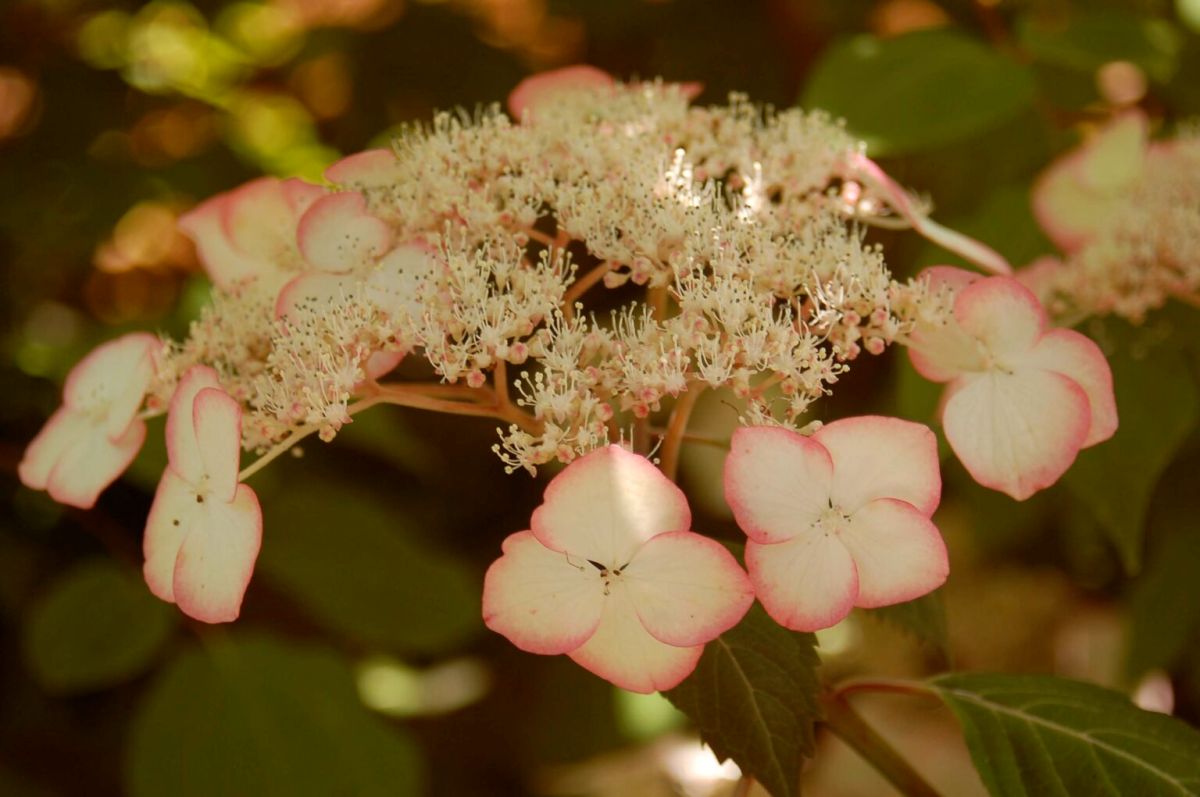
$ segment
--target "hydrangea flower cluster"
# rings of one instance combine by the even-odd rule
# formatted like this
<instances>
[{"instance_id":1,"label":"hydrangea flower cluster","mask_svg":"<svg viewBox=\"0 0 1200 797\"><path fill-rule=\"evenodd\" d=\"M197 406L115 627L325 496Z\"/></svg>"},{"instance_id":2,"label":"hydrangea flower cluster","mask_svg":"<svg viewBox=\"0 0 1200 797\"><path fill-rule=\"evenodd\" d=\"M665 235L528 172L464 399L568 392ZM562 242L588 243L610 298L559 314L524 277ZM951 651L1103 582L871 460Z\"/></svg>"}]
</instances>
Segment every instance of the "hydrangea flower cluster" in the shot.
<instances>
[{"instance_id":1,"label":"hydrangea flower cluster","mask_svg":"<svg viewBox=\"0 0 1200 797\"><path fill-rule=\"evenodd\" d=\"M393 147L351 155L326 171L327 184L263 178L201 203L182 220L214 285L213 300L181 343L136 334L105 345L78 366L65 387L64 405L26 452L21 479L67 503L88 507L133 458L145 434L142 419L167 409L168 461L145 532L146 578L152 592L205 622L236 618L262 541L262 515L248 478L309 434L329 441L358 412L380 403L496 419L502 427L495 451L509 472L563 462L528 530L510 535L485 582L484 621L526 651L563 654L619 685L642 692L670 688L692 671L706 643L738 622L755 597L788 628L811 630L835 624L851 610L909 600L938 587L947 577L946 550L932 521L941 486L933 435L926 427L891 418L842 419L822 427L805 413L859 357L904 342L925 375L950 384L944 425L953 447L979 481L1021 497L1056 480L1080 448L1110 436L1116 422L1108 367L1093 345L1074 333L1047 329L1045 312L993 250L929 220L926 207L887 176L836 123L818 113L763 110L735 94L724 107L692 107L697 85L619 82L581 66L531 79L513 91L509 111L445 114L400 136ZM726 465L726 496L747 536L746 571L724 547L692 530L687 501L672 480L690 409L708 388L727 388L746 402ZM862 231L868 224L910 227L997 276L940 273L897 282ZM430 375L424 382L388 377L409 356ZM242 450L259 456L239 471Z\"/></svg>"}]
</instances>

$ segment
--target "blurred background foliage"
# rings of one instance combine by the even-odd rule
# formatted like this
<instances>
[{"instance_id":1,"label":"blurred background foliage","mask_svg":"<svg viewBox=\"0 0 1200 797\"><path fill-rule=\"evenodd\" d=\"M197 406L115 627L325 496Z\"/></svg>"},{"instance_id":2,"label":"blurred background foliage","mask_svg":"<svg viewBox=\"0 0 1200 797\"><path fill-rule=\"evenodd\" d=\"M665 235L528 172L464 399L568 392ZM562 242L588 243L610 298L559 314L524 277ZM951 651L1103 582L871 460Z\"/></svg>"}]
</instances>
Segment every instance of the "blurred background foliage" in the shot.
<instances>
[{"instance_id":1,"label":"blurred background foliage","mask_svg":"<svg viewBox=\"0 0 1200 797\"><path fill-rule=\"evenodd\" d=\"M1118 106L1142 105L1163 131L1200 112L1200 0L319 0L201 1L10 0L0 6L0 369L0 645L0 793L10 795L423 794L715 794L729 791L737 771L705 754L664 699L624 694L560 658L528 656L482 628L478 610L482 574L506 534L525 527L542 483L504 473L488 449L495 436L487 423L380 409L358 419L335 441L255 477L267 524L262 556L238 624L201 627L150 597L140 581L140 532L165 455L155 426L135 467L88 513L66 509L18 485L14 472L25 444L57 403L63 374L92 345L133 327L181 335L210 292L175 218L198 200L263 173L318 178L324 166L442 108L499 102L526 73L583 61L621 75L704 81L703 102L720 102L733 89L770 104L823 107L840 116L900 180L929 194L939 219L980 237L1020 264L1052 249L1033 223L1027 195L1035 173ZM938 522L951 543L952 578L933 600L850 619L820 636L825 680L861 673L922 675L946 667L1056 673L1112 685L1195 723L1200 717L1200 517L1196 310L1171 306L1136 328L1103 321L1084 326L1112 354L1123 427L1114 441L1085 453L1063 483L1021 505L972 484L952 457L944 460L946 491ZM950 794L981 790L945 712L882 700L867 713ZM827 411L841 415L875 410L931 421L938 393L896 356L855 366ZM823 734L804 783L810 794L875 795L888 789L847 750ZM702 532L736 540L715 480L721 456L708 449L689 451L684 476ZM899 274L953 258L909 234L876 233ZM729 416L716 397L697 418Z\"/></svg>"}]
</instances>

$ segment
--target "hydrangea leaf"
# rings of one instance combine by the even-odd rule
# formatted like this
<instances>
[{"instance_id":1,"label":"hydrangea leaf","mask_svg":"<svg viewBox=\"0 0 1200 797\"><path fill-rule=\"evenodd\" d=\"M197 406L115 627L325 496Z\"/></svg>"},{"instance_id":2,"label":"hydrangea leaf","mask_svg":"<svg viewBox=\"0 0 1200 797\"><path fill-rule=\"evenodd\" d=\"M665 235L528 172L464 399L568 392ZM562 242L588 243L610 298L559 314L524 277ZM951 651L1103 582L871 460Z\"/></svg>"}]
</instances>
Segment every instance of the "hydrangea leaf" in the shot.
<instances>
[{"instance_id":1,"label":"hydrangea leaf","mask_svg":"<svg viewBox=\"0 0 1200 797\"><path fill-rule=\"evenodd\" d=\"M331 650L288 644L269 637L226 637L207 639L204 649L185 650L170 664L146 696L134 721L125 772L127 791L134 797L168 794L184 797L223 794L338 794L406 796L420 794L423 777L419 754L405 734L369 713L358 700L349 666Z\"/></svg>"},{"instance_id":2,"label":"hydrangea leaf","mask_svg":"<svg viewBox=\"0 0 1200 797\"><path fill-rule=\"evenodd\" d=\"M57 579L29 613L24 630L24 650L26 662L37 681L46 689L61 694L79 693L112 686L132 679L151 666L174 627L175 611L148 593L139 576L107 560L91 560L77 566Z\"/></svg>"},{"instance_id":3,"label":"hydrangea leaf","mask_svg":"<svg viewBox=\"0 0 1200 797\"><path fill-rule=\"evenodd\" d=\"M1049 676L974 674L950 674L927 681L933 692L946 703L962 724L970 754L990 794L1010 797L1024 795L1143 794L1190 796L1200 790L1200 734L1175 718L1138 709L1125 696L1093 685Z\"/></svg>"},{"instance_id":4,"label":"hydrangea leaf","mask_svg":"<svg viewBox=\"0 0 1200 797\"><path fill-rule=\"evenodd\" d=\"M1036 90L1030 70L953 28L921 31L884 40L865 34L833 43L815 66L800 104L807 108L819 108L846 119L849 129L866 141L871 156L892 155L929 150L981 134L1020 114L1032 104Z\"/></svg>"},{"instance_id":5,"label":"hydrangea leaf","mask_svg":"<svg viewBox=\"0 0 1200 797\"><path fill-rule=\"evenodd\" d=\"M910 601L863 611L868 616L893 627L930 646L944 660L949 657L946 612L942 593L940 589Z\"/></svg>"},{"instance_id":6,"label":"hydrangea leaf","mask_svg":"<svg viewBox=\"0 0 1200 797\"><path fill-rule=\"evenodd\" d=\"M664 693L698 728L702 738L720 759L732 758L744 772L752 776L776 797L791 797L796 794L802 761L814 752L813 722L821 716L818 700L819 684L815 670L819 663L813 634L791 632L774 623L756 603L740 624L708 644L695 671L677 687Z\"/></svg>"},{"instance_id":7,"label":"hydrangea leaf","mask_svg":"<svg viewBox=\"0 0 1200 797\"><path fill-rule=\"evenodd\" d=\"M1178 69L1183 42L1182 34L1171 22L1107 7L1102 11L1096 10L1073 14L1067 19L1047 19L1034 14L1023 15L1018 21L1016 29L1018 41L1033 57L1046 64L1084 73L1090 77L1103 65L1117 61L1131 62L1143 70L1152 80L1168 82Z\"/></svg>"}]
</instances>

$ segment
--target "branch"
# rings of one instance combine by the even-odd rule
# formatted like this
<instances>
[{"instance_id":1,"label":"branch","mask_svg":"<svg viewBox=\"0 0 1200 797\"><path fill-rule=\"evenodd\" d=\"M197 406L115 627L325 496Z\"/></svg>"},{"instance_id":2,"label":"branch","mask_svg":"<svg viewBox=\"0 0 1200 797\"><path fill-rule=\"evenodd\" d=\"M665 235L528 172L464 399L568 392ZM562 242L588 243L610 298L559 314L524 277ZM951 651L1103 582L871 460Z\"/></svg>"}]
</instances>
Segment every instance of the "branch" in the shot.
<instances>
[{"instance_id":1,"label":"branch","mask_svg":"<svg viewBox=\"0 0 1200 797\"><path fill-rule=\"evenodd\" d=\"M854 749L896 788L907 797L940 797L939 793L918 773L906 759L868 724L850 705L843 690L826 695L822 699L826 724L832 732Z\"/></svg>"}]
</instances>

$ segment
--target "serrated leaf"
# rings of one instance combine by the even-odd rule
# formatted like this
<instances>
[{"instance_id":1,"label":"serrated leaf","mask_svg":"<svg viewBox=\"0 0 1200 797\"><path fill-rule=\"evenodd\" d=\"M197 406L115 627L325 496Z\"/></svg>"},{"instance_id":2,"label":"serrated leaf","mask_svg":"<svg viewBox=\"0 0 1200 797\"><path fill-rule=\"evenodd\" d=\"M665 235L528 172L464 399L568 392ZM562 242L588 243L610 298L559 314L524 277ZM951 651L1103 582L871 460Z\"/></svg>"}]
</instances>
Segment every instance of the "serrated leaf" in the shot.
<instances>
[{"instance_id":1,"label":"serrated leaf","mask_svg":"<svg viewBox=\"0 0 1200 797\"><path fill-rule=\"evenodd\" d=\"M187 650L174 660L145 698L133 723L125 781L132 797L210 797L214 795L385 795L399 797L421 794L421 761L407 736L370 713L358 701L349 667L333 651L287 643L266 637L223 637L207 640L204 649Z\"/></svg>"},{"instance_id":2,"label":"serrated leaf","mask_svg":"<svg viewBox=\"0 0 1200 797\"><path fill-rule=\"evenodd\" d=\"M942 593L940 589L921 597L907 602L863 611L865 614L902 631L920 641L929 645L945 659L949 656L946 614Z\"/></svg>"},{"instance_id":3,"label":"serrated leaf","mask_svg":"<svg viewBox=\"0 0 1200 797\"><path fill-rule=\"evenodd\" d=\"M819 108L846 119L849 129L865 141L872 156L900 154L932 149L980 134L1015 117L1032 104L1036 89L1030 70L968 36L952 29L921 30L886 40L864 34L832 44L814 68L800 104L808 108Z\"/></svg>"},{"instance_id":4,"label":"serrated leaf","mask_svg":"<svg viewBox=\"0 0 1200 797\"><path fill-rule=\"evenodd\" d=\"M1200 414L1200 398L1188 356L1177 349L1163 344L1144 352L1130 340L1134 332L1123 326L1111 325L1119 342L1116 353L1108 356L1113 373L1120 426L1112 439L1082 452L1063 481L1086 504L1110 536L1128 573L1140 569L1147 508L1156 484Z\"/></svg>"},{"instance_id":5,"label":"serrated leaf","mask_svg":"<svg viewBox=\"0 0 1200 797\"><path fill-rule=\"evenodd\" d=\"M1090 77L1103 65L1117 61L1131 62L1142 69L1150 78L1160 82L1168 82L1178 68L1183 39L1179 30L1169 21L1109 8L1103 10L1077 13L1064 20L1043 18L1035 15L1021 16L1016 27L1018 41L1029 53L1042 62L1084 73Z\"/></svg>"},{"instance_id":6,"label":"serrated leaf","mask_svg":"<svg viewBox=\"0 0 1200 797\"><path fill-rule=\"evenodd\" d=\"M402 506L387 504L370 492L337 484L292 482L279 496L263 500L267 527L258 568L263 577L281 587L325 627L371 646L406 653L439 653L459 644L482 628L478 577L460 561L421 542L406 521Z\"/></svg>"},{"instance_id":7,"label":"serrated leaf","mask_svg":"<svg viewBox=\"0 0 1200 797\"><path fill-rule=\"evenodd\" d=\"M819 663L813 634L791 632L777 625L756 603L740 624L708 644L694 672L676 688L663 693L696 724L702 737L720 759L732 758L744 772L752 776L776 797L795 796L803 759L813 754L814 742L813 723L822 715L817 698L820 687L815 670Z\"/></svg>"},{"instance_id":8,"label":"serrated leaf","mask_svg":"<svg viewBox=\"0 0 1200 797\"><path fill-rule=\"evenodd\" d=\"M1125 696L1097 686L1050 676L955 674L933 678L927 683L961 722L972 758L990 794L1006 797L1056 795L1192 795L1200 793L1200 734L1175 718L1138 709Z\"/></svg>"},{"instance_id":9,"label":"serrated leaf","mask_svg":"<svg viewBox=\"0 0 1200 797\"><path fill-rule=\"evenodd\" d=\"M174 627L175 613L171 607L152 596L138 576L107 560L92 560L77 566L56 580L29 613L24 630L23 647L26 661L35 678L45 689L62 694L84 692L119 684L134 678L151 666Z\"/></svg>"}]
</instances>

